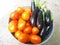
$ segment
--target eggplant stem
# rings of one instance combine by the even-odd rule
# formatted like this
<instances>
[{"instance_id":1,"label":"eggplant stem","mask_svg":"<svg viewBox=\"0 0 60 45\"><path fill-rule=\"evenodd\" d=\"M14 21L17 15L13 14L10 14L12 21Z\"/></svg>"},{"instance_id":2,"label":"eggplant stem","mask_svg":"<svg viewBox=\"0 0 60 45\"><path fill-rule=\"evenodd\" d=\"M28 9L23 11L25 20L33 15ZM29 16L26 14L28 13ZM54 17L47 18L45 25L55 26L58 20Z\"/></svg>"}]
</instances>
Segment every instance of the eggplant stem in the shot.
<instances>
[{"instance_id":1,"label":"eggplant stem","mask_svg":"<svg viewBox=\"0 0 60 45\"><path fill-rule=\"evenodd\" d=\"M31 0L31 2L34 2L34 0Z\"/></svg>"}]
</instances>

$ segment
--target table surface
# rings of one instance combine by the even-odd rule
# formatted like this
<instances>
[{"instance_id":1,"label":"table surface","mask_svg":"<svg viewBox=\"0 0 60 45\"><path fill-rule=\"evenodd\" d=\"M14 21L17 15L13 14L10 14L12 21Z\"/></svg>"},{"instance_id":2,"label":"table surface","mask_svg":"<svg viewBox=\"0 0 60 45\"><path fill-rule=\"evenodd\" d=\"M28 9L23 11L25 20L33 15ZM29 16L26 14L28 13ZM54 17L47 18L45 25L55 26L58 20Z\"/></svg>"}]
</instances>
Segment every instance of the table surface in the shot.
<instances>
[{"instance_id":1,"label":"table surface","mask_svg":"<svg viewBox=\"0 0 60 45\"><path fill-rule=\"evenodd\" d=\"M30 2L30 0L25 1L27 0L21 0L23 1L17 0L0 0L0 45L19 45L19 43L11 34L6 27L7 27L7 21L9 20L7 20L9 13L10 12L14 10L19 6L26 6L30 5L31 0ZM59 22L60 16L60 0L47 0L47 4L48 8L52 11L54 20L54 33L50 40L44 44L42 45L60 45L60 20Z\"/></svg>"}]
</instances>

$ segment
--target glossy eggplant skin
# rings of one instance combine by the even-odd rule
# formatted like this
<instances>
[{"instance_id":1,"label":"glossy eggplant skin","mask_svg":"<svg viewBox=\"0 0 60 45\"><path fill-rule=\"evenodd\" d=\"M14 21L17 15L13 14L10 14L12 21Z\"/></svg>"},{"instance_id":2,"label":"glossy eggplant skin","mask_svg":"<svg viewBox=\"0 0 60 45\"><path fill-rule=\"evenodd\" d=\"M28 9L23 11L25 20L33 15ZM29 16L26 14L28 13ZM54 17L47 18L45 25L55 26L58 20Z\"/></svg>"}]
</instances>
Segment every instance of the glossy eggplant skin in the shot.
<instances>
[{"instance_id":1,"label":"glossy eggplant skin","mask_svg":"<svg viewBox=\"0 0 60 45\"><path fill-rule=\"evenodd\" d=\"M40 10L37 17L37 26L41 31L43 24L43 22L42 11Z\"/></svg>"},{"instance_id":2,"label":"glossy eggplant skin","mask_svg":"<svg viewBox=\"0 0 60 45\"><path fill-rule=\"evenodd\" d=\"M37 8L36 6L34 10L32 13L30 20L31 25L33 26L37 26L36 22L37 24L37 18L39 10L38 6Z\"/></svg>"},{"instance_id":3,"label":"glossy eggplant skin","mask_svg":"<svg viewBox=\"0 0 60 45\"><path fill-rule=\"evenodd\" d=\"M35 2L33 0L31 3L31 10L34 11L35 7Z\"/></svg>"},{"instance_id":4,"label":"glossy eggplant skin","mask_svg":"<svg viewBox=\"0 0 60 45\"><path fill-rule=\"evenodd\" d=\"M46 18L46 12L42 12L45 14L42 15L44 20L41 22L43 22L43 26L41 32L40 33L40 37L41 35L42 39L44 39L46 32L46 26L45 22Z\"/></svg>"},{"instance_id":5,"label":"glossy eggplant skin","mask_svg":"<svg viewBox=\"0 0 60 45\"><path fill-rule=\"evenodd\" d=\"M43 40L47 38L51 32L53 27L53 22L51 20L51 16L50 18L51 14L49 10L46 12L45 11L44 19L46 20L43 20L43 27L40 33L40 37L41 36Z\"/></svg>"},{"instance_id":6,"label":"glossy eggplant skin","mask_svg":"<svg viewBox=\"0 0 60 45\"><path fill-rule=\"evenodd\" d=\"M50 10L47 10L46 15L46 26L49 26L51 23L51 14Z\"/></svg>"}]
</instances>

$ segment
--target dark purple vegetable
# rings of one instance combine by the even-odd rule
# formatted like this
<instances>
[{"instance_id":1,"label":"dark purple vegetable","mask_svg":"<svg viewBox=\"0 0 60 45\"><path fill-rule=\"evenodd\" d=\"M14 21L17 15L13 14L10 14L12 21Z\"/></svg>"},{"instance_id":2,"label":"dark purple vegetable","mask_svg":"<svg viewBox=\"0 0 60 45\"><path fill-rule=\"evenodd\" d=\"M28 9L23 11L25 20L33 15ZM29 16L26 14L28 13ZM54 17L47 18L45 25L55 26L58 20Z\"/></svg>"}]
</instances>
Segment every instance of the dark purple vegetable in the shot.
<instances>
[{"instance_id":1,"label":"dark purple vegetable","mask_svg":"<svg viewBox=\"0 0 60 45\"><path fill-rule=\"evenodd\" d=\"M37 17L37 26L41 31L43 24L43 22L42 11L40 10Z\"/></svg>"},{"instance_id":2,"label":"dark purple vegetable","mask_svg":"<svg viewBox=\"0 0 60 45\"><path fill-rule=\"evenodd\" d=\"M37 18L39 10L38 6L37 8L36 6L34 10L32 13L30 20L32 26L37 26Z\"/></svg>"},{"instance_id":3,"label":"dark purple vegetable","mask_svg":"<svg viewBox=\"0 0 60 45\"><path fill-rule=\"evenodd\" d=\"M44 11L42 17L43 15L43 27L40 33L40 36L44 39L46 32L46 26L45 22L46 18L46 13Z\"/></svg>"},{"instance_id":4,"label":"dark purple vegetable","mask_svg":"<svg viewBox=\"0 0 60 45\"><path fill-rule=\"evenodd\" d=\"M31 10L34 11L35 7L35 2L33 0L31 3Z\"/></svg>"},{"instance_id":5,"label":"dark purple vegetable","mask_svg":"<svg viewBox=\"0 0 60 45\"><path fill-rule=\"evenodd\" d=\"M49 26L51 22L51 14L50 10L47 10L46 15L46 26Z\"/></svg>"},{"instance_id":6,"label":"dark purple vegetable","mask_svg":"<svg viewBox=\"0 0 60 45\"><path fill-rule=\"evenodd\" d=\"M52 30L52 28L51 30L53 23L52 25L53 22L51 20L51 16L50 18L51 14L49 10L46 12L45 11L43 23L43 27L40 33L40 37L41 36L43 40L47 37L48 37L50 33Z\"/></svg>"}]
</instances>

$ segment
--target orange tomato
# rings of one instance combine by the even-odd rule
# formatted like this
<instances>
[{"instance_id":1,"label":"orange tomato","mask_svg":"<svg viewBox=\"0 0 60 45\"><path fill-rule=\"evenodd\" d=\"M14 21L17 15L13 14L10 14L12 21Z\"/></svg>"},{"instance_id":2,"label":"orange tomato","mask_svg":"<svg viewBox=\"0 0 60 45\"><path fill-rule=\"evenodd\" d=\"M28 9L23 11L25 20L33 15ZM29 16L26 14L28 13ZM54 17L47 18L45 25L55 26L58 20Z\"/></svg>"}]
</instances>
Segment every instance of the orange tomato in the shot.
<instances>
[{"instance_id":1,"label":"orange tomato","mask_svg":"<svg viewBox=\"0 0 60 45\"><path fill-rule=\"evenodd\" d=\"M8 28L10 32L16 32L17 30L17 21L15 20L13 20L8 24Z\"/></svg>"},{"instance_id":2,"label":"orange tomato","mask_svg":"<svg viewBox=\"0 0 60 45\"><path fill-rule=\"evenodd\" d=\"M31 26L29 21L28 23L27 21L26 26Z\"/></svg>"},{"instance_id":3,"label":"orange tomato","mask_svg":"<svg viewBox=\"0 0 60 45\"><path fill-rule=\"evenodd\" d=\"M10 18L13 19L19 19L19 15L20 16L18 12L14 11L16 12L12 12L10 15Z\"/></svg>"},{"instance_id":4,"label":"orange tomato","mask_svg":"<svg viewBox=\"0 0 60 45\"><path fill-rule=\"evenodd\" d=\"M18 31L15 32L15 37L18 38L22 33L22 32L18 30Z\"/></svg>"},{"instance_id":5,"label":"orange tomato","mask_svg":"<svg viewBox=\"0 0 60 45\"><path fill-rule=\"evenodd\" d=\"M23 31L24 31L24 33L30 34L32 31L32 26L30 26L26 27Z\"/></svg>"},{"instance_id":6,"label":"orange tomato","mask_svg":"<svg viewBox=\"0 0 60 45\"><path fill-rule=\"evenodd\" d=\"M24 9L22 7L18 7L16 10L20 15L24 12Z\"/></svg>"},{"instance_id":7,"label":"orange tomato","mask_svg":"<svg viewBox=\"0 0 60 45\"><path fill-rule=\"evenodd\" d=\"M22 14L22 19L26 20L27 22L30 18L30 17L29 13L25 12L23 13Z\"/></svg>"},{"instance_id":8,"label":"orange tomato","mask_svg":"<svg viewBox=\"0 0 60 45\"><path fill-rule=\"evenodd\" d=\"M39 33L39 29L37 27L33 27L32 30L32 34L38 34Z\"/></svg>"},{"instance_id":9,"label":"orange tomato","mask_svg":"<svg viewBox=\"0 0 60 45\"><path fill-rule=\"evenodd\" d=\"M41 42L42 40L40 36L36 35L31 35L30 38L31 43L36 44L42 43Z\"/></svg>"},{"instance_id":10,"label":"orange tomato","mask_svg":"<svg viewBox=\"0 0 60 45\"><path fill-rule=\"evenodd\" d=\"M23 33L24 34L21 34L18 38L19 41L23 43L24 43L28 42L29 38L29 36L28 35Z\"/></svg>"},{"instance_id":11,"label":"orange tomato","mask_svg":"<svg viewBox=\"0 0 60 45\"><path fill-rule=\"evenodd\" d=\"M31 15L32 12L31 8L26 8L25 11Z\"/></svg>"},{"instance_id":12,"label":"orange tomato","mask_svg":"<svg viewBox=\"0 0 60 45\"><path fill-rule=\"evenodd\" d=\"M20 18L18 21L18 28L19 30L23 30L25 28L26 22L25 20L24 22L24 20Z\"/></svg>"}]
</instances>

